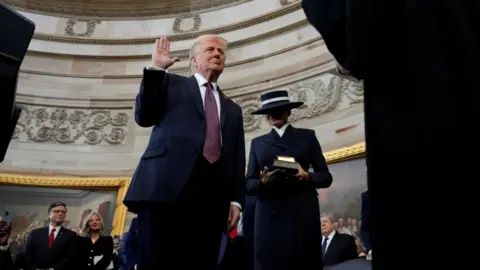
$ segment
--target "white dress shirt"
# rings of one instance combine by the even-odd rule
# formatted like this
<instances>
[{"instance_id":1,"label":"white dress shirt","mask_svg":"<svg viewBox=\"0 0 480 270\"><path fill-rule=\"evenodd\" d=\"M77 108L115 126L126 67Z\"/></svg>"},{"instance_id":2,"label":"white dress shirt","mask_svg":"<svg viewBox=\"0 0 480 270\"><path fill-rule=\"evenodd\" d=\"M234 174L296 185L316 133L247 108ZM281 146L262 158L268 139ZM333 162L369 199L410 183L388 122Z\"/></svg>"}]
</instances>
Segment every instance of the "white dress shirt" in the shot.
<instances>
[{"instance_id":1,"label":"white dress shirt","mask_svg":"<svg viewBox=\"0 0 480 270\"><path fill-rule=\"evenodd\" d=\"M201 75L197 73L195 73L194 76L196 79L198 83L200 89L201 97L204 107L205 105L205 99L206 89L207 89L205 85L208 81ZM210 83L213 85L213 93L216 101L218 114L220 120L220 111L221 113L220 100L219 93L217 89L218 85L214 82Z\"/></svg>"},{"instance_id":2,"label":"white dress shirt","mask_svg":"<svg viewBox=\"0 0 480 270\"><path fill-rule=\"evenodd\" d=\"M273 128L277 133L280 136L278 137L282 137L284 134L288 126L289 126L291 125L287 123L287 124L284 125L280 128L276 128L278 127L273 126Z\"/></svg>"},{"instance_id":3,"label":"white dress shirt","mask_svg":"<svg viewBox=\"0 0 480 270\"><path fill-rule=\"evenodd\" d=\"M53 228L55 228L54 237L55 240L61 228L61 226L55 227L51 225L49 225L49 234L48 234L49 236Z\"/></svg>"},{"instance_id":4,"label":"white dress shirt","mask_svg":"<svg viewBox=\"0 0 480 270\"><path fill-rule=\"evenodd\" d=\"M205 100L206 88L205 83L209 82L201 75L195 72L194 76L199 86L202 102L205 107ZM215 98L217 105L218 115L220 120L221 111L220 98L218 90L218 86L216 82L212 82L214 98ZM166 70L154 67L150 66L152 67L147 67L147 69L152 70L158 70L167 72ZM237 206L240 210L242 209L241 205L237 202L231 202L231 205Z\"/></svg>"},{"instance_id":5,"label":"white dress shirt","mask_svg":"<svg viewBox=\"0 0 480 270\"><path fill-rule=\"evenodd\" d=\"M244 235L243 232L243 213L240 213L240 219L237 226L237 232L238 236L242 236Z\"/></svg>"},{"instance_id":6,"label":"white dress shirt","mask_svg":"<svg viewBox=\"0 0 480 270\"><path fill-rule=\"evenodd\" d=\"M322 238L322 246L326 240L327 242L327 247L326 245L325 253L326 253L331 242L336 233L336 231L334 230L327 236L328 240L327 241L324 235Z\"/></svg>"}]
</instances>

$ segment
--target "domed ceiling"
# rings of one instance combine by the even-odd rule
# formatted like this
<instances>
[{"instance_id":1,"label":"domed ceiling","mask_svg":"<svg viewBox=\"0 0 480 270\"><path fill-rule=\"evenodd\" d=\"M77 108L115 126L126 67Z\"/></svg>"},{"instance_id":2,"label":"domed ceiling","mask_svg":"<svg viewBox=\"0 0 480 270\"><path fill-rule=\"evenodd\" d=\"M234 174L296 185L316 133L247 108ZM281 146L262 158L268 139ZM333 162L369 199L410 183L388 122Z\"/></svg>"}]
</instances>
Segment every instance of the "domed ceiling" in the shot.
<instances>
[{"instance_id":1,"label":"domed ceiling","mask_svg":"<svg viewBox=\"0 0 480 270\"><path fill-rule=\"evenodd\" d=\"M3 2L20 10L30 11L58 16L92 17L111 18L127 18L152 17L196 11L222 8L226 6L247 2L252 0L3 0Z\"/></svg>"}]
</instances>

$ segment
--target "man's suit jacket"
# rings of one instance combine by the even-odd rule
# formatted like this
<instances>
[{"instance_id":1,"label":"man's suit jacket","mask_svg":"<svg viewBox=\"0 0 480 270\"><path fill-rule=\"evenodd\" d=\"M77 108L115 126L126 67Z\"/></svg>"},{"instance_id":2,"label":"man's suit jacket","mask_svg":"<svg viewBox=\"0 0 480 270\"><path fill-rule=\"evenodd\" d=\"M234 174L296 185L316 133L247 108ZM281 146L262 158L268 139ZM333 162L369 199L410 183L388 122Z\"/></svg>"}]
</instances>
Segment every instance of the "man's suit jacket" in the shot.
<instances>
[{"instance_id":1,"label":"man's suit jacket","mask_svg":"<svg viewBox=\"0 0 480 270\"><path fill-rule=\"evenodd\" d=\"M127 258L126 243L126 239L128 236L128 232L126 232L125 234L124 232L122 239L121 238L120 243L117 253L116 251L116 255L114 258L115 268L117 268L121 270L129 270L128 266L127 265Z\"/></svg>"},{"instance_id":2,"label":"man's suit jacket","mask_svg":"<svg viewBox=\"0 0 480 270\"><path fill-rule=\"evenodd\" d=\"M302 5L307 18L312 25L319 31L325 41L326 46L341 66L351 72L357 79L363 79L366 72L364 62L367 51L367 44L368 38L371 34L369 31L368 23L372 23L369 19L369 10L368 5L365 1L349 0L302 0Z\"/></svg>"},{"instance_id":3,"label":"man's suit jacket","mask_svg":"<svg viewBox=\"0 0 480 270\"><path fill-rule=\"evenodd\" d=\"M140 257L139 250L140 252L140 247L138 237L138 232L137 219L136 217L132 219L128 233L126 235L125 243L126 265L126 269L131 270L129 269L133 269L135 265L139 263Z\"/></svg>"},{"instance_id":4,"label":"man's suit jacket","mask_svg":"<svg viewBox=\"0 0 480 270\"><path fill-rule=\"evenodd\" d=\"M5 250L1 250L0 248L0 269L5 270L14 270L14 266L13 262L9 249Z\"/></svg>"},{"instance_id":5,"label":"man's suit jacket","mask_svg":"<svg viewBox=\"0 0 480 270\"><path fill-rule=\"evenodd\" d=\"M194 76L188 78L156 70L149 70L145 69L139 93L136 98L135 119L138 124L143 127L149 127L154 126L147 149L143 155L135 172L124 202L130 211L138 213L139 209L152 202L166 202L175 200L186 184L196 163L198 156L202 155L206 129L204 108L198 83ZM223 168L222 173L225 179L224 200L239 202L242 206L244 201L245 151L243 120L243 115L240 106L225 96L218 88L220 99L220 119L222 139L221 159Z\"/></svg>"},{"instance_id":6,"label":"man's suit jacket","mask_svg":"<svg viewBox=\"0 0 480 270\"><path fill-rule=\"evenodd\" d=\"M323 260L324 262L324 266L330 266L344 262L350 260L358 258L357 246L356 245L355 240L352 236L347 234L335 233L328 247Z\"/></svg>"},{"instance_id":7,"label":"man's suit jacket","mask_svg":"<svg viewBox=\"0 0 480 270\"><path fill-rule=\"evenodd\" d=\"M364 244L365 249L367 252L371 250L372 249L370 239L370 207L368 195L368 190L361 193L361 225L360 230L361 234L361 238Z\"/></svg>"},{"instance_id":8,"label":"man's suit jacket","mask_svg":"<svg viewBox=\"0 0 480 270\"><path fill-rule=\"evenodd\" d=\"M72 231L61 227L53 243L52 248L48 248L49 226L36 229L31 232L28 238L25 250L25 257L27 266L27 269L48 269L52 268L56 270L70 270L72 266L71 264L74 260L76 255L76 234Z\"/></svg>"}]
</instances>

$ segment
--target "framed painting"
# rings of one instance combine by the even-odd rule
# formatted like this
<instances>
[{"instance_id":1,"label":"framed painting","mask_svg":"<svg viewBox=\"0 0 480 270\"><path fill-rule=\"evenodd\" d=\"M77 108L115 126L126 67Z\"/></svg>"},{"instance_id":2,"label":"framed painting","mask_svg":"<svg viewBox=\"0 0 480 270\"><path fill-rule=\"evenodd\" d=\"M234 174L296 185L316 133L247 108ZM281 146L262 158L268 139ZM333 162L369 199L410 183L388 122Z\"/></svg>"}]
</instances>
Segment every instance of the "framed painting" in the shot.
<instances>
[{"instance_id":1,"label":"framed painting","mask_svg":"<svg viewBox=\"0 0 480 270\"><path fill-rule=\"evenodd\" d=\"M69 177L57 177L35 176L0 174L0 216L4 216L7 211L12 222L12 233L9 239L12 255L22 251L30 231L37 228L48 226L48 207L51 203L60 201L65 203L68 209L66 220L63 226L70 229L76 227L81 228L85 225L87 216L92 212L98 212L102 217L105 224L104 233L114 235L121 235L124 229L125 219L127 210L122 201L130 180L126 178L91 178Z\"/></svg>"},{"instance_id":2,"label":"framed painting","mask_svg":"<svg viewBox=\"0 0 480 270\"><path fill-rule=\"evenodd\" d=\"M327 161L329 169L333 177L333 184L327 189L318 189L319 196L320 208L320 212L331 214L334 218L337 231L349 234L353 236L358 240L360 239L360 223L361 193L367 189L366 148L364 143L360 143L352 146L339 149L325 153L325 157Z\"/></svg>"}]
</instances>

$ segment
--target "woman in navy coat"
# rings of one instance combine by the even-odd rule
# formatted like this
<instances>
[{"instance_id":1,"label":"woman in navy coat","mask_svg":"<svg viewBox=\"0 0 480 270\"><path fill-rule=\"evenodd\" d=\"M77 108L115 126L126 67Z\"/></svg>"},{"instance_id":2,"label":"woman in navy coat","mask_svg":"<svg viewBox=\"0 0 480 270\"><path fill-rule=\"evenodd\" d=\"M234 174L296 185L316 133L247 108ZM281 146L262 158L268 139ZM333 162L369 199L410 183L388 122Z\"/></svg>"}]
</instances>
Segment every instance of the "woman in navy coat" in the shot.
<instances>
[{"instance_id":1,"label":"woman in navy coat","mask_svg":"<svg viewBox=\"0 0 480 270\"><path fill-rule=\"evenodd\" d=\"M319 143L313 130L294 128L287 121L292 109L302 106L302 102L290 102L287 91L279 90L262 95L262 108L252 114L265 114L272 127L271 132L252 140L246 180L247 195L257 196L254 225L254 270L314 270L323 269L321 245L320 214L317 188L328 188L332 182L332 177L329 171ZM293 157L302 167L296 174L272 169L272 165L277 156L286 156ZM308 173L310 166L314 172Z\"/></svg>"}]
</instances>

